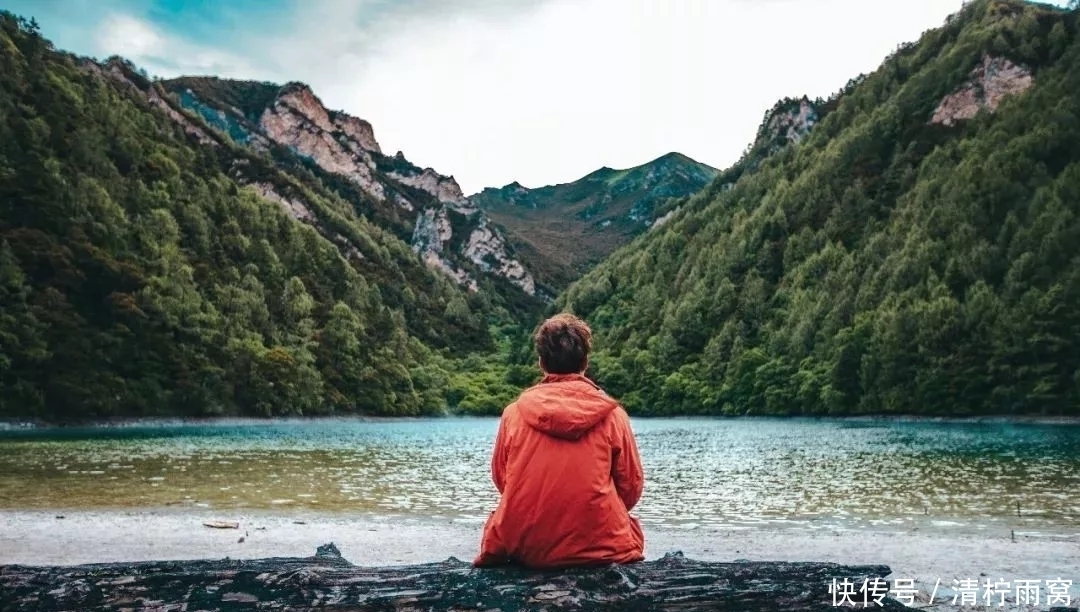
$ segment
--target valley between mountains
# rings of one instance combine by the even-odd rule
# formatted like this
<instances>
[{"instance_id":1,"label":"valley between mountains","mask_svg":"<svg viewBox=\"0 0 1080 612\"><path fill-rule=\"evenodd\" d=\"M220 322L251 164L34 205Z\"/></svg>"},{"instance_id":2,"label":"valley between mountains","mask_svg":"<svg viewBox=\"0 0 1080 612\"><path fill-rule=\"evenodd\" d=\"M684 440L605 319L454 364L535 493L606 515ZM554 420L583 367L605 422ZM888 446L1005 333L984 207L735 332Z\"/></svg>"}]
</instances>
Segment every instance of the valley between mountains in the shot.
<instances>
[{"instance_id":1,"label":"valley between mountains","mask_svg":"<svg viewBox=\"0 0 1080 612\"><path fill-rule=\"evenodd\" d=\"M756 137L736 163L721 170L671 151L631 168L603 168L561 184L527 187L515 182L466 195L449 172L382 149L370 122L324 105L311 87L195 76L158 80L118 56L99 61L57 50L32 21L3 12L0 24L0 418L57 422L145 416L218 416L495 414L537 375L528 335L542 315L571 309L594 324L597 350L589 373L636 414L935 414L1075 414L1080 401L1080 254L1080 47L1077 11L1017 0L975 0L917 41L901 44L872 74L857 75L828 98L791 97L765 112Z\"/></svg>"}]
</instances>

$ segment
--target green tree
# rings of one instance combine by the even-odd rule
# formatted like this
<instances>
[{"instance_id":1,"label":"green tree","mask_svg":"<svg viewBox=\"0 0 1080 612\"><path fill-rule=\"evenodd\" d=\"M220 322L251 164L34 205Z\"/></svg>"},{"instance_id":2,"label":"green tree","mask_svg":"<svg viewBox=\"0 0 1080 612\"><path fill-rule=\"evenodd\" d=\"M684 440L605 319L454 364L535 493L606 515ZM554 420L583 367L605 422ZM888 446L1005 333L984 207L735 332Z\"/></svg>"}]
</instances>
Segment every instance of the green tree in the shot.
<instances>
[{"instance_id":1,"label":"green tree","mask_svg":"<svg viewBox=\"0 0 1080 612\"><path fill-rule=\"evenodd\" d=\"M0 415L4 410L6 402L18 406L24 404L31 405L35 414L42 410L40 393L36 393L25 377L30 377L34 368L48 357L47 346L43 337L44 327L34 315L28 300L31 290L7 241L0 243L0 304L4 305L0 311Z\"/></svg>"},{"instance_id":2,"label":"green tree","mask_svg":"<svg viewBox=\"0 0 1080 612\"><path fill-rule=\"evenodd\" d=\"M688 199L682 213L611 256L568 288L555 306L572 309L595 324L599 382L617 392L630 410L655 413L657 403L683 411L731 414L1031 413L1075 414L1080 403L1074 378L1080 359L1067 340L1080 332L1080 311L1072 305L1080 261L1074 250L1080 238L1080 146L1080 47L1074 15L1049 6L1009 0L977 0L940 28L897 50L876 72L856 79L830 99L810 102L819 118L807 137L794 144L772 128L777 117L803 103L784 100L767 114L755 143L705 191ZM973 72L987 59L1008 59L1036 75L1039 85L1004 96L996 107L946 125L931 121L944 97L970 86Z\"/></svg>"}]
</instances>

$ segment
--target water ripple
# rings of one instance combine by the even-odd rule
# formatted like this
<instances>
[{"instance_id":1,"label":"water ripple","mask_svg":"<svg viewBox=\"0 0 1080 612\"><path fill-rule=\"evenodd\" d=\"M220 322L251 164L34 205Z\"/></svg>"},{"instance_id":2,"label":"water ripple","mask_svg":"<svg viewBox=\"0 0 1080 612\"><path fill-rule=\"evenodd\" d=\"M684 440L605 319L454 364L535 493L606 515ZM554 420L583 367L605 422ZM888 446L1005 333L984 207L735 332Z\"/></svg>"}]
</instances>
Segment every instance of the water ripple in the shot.
<instances>
[{"instance_id":1,"label":"water ripple","mask_svg":"<svg viewBox=\"0 0 1080 612\"><path fill-rule=\"evenodd\" d=\"M636 511L644 521L742 526L777 523L796 525L901 525L918 521L958 521L979 526L1005 522L1027 526L1073 525L1080 514L1080 436L1079 426L779 419L636 419L634 423L647 476L646 491ZM498 422L492 418L395 421L332 420L245 424L230 423L66 430L0 432L0 508L144 508L170 506L209 508L287 508L339 512L434 515L480 521L494 506L498 498L489 476L490 448Z\"/></svg>"}]
</instances>

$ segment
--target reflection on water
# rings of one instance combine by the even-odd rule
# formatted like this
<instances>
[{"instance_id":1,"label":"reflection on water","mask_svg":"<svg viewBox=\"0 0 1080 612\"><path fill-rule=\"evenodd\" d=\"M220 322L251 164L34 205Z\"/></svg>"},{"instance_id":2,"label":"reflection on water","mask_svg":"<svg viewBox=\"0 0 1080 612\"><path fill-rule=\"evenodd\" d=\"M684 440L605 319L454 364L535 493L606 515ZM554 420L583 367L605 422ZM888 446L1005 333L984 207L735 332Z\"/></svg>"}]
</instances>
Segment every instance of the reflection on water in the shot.
<instances>
[{"instance_id":1,"label":"reflection on water","mask_svg":"<svg viewBox=\"0 0 1080 612\"><path fill-rule=\"evenodd\" d=\"M767 523L850 526L957 522L976 526L1002 523L1031 528L1075 525L1080 516L1080 426L866 421L758 419L634 419L648 482L638 512L646 522L740 526ZM0 431L0 509L198 507L221 509L291 508L332 512L366 512L483 519L498 499L488 474L489 451L498 422L494 418L395 421L330 420L266 423L233 423L39 431Z\"/></svg>"}]
</instances>

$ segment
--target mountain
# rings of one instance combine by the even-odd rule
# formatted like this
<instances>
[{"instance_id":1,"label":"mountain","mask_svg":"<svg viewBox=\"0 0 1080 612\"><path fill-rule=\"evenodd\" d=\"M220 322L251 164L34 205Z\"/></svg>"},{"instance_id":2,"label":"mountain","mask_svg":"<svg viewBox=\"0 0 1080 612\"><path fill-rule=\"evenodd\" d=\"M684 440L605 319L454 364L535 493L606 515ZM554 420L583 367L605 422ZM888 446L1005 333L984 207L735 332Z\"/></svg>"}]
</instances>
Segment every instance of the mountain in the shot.
<instances>
[{"instance_id":1,"label":"mountain","mask_svg":"<svg viewBox=\"0 0 1080 612\"><path fill-rule=\"evenodd\" d=\"M465 200L451 178L380 153L369 124L344 114L326 111L306 86L238 83L213 79L154 82L119 57L101 63L58 51L39 34L37 24L0 11L0 418L35 418L57 422L102 417L160 415L420 414L501 405L513 390L504 378L521 319L543 302L530 294L531 279L481 212Z\"/></svg>"},{"instance_id":2,"label":"mountain","mask_svg":"<svg viewBox=\"0 0 1080 612\"><path fill-rule=\"evenodd\" d=\"M531 189L514 182L501 188L488 188L468 198L506 230L511 244L530 261L542 281L559 290L620 246L647 229L668 210L669 204L699 191L716 176L718 170L677 153L671 153L631 169L617 170L603 167L574 182Z\"/></svg>"},{"instance_id":3,"label":"mountain","mask_svg":"<svg viewBox=\"0 0 1080 612\"><path fill-rule=\"evenodd\" d=\"M1078 414L1080 392L1080 250L1080 13L1019 0L975 0L914 43L901 45L874 73L857 77L829 100L789 99L769 112L743 160L721 173L705 190L687 199L663 225L633 240L568 288L555 305L588 317L596 333L592 375L637 414Z\"/></svg>"},{"instance_id":4,"label":"mountain","mask_svg":"<svg viewBox=\"0 0 1080 612\"><path fill-rule=\"evenodd\" d=\"M393 156L384 155L368 122L339 111L328 110L307 84L297 83L277 84L202 77L184 77L160 82L161 89L174 95L180 107L198 114L205 122L235 142L269 156L285 168L310 171L332 190L355 206L358 213L410 243L429 265L439 269L474 291L485 276L509 284L530 297L536 297L535 279L507 245L500 231L491 225L487 216L466 199L454 178L410 163L400 151Z\"/></svg>"}]
</instances>

